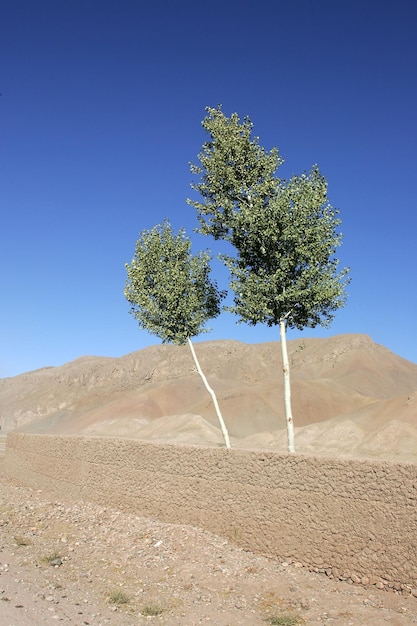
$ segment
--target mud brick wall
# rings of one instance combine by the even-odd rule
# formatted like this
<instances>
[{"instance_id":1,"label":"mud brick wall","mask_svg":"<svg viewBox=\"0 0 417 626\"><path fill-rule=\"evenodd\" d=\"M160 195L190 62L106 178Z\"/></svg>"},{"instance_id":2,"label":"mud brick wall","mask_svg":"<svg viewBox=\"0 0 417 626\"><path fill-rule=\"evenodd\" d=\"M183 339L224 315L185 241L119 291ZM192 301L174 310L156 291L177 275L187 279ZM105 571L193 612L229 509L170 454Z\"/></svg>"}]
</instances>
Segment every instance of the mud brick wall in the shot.
<instances>
[{"instance_id":1,"label":"mud brick wall","mask_svg":"<svg viewBox=\"0 0 417 626\"><path fill-rule=\"evenodd\" d=\"M10 433L6 444L5 472L18 483L55 494L61 498L80 498L172 523L195 525L229 538L246 549L302 565L338 578L385 587L414 591L417 587L417 465L330 458L245 450L145 443L136 440L94 437L57 436Z\"/></svg>"}]
</instances>

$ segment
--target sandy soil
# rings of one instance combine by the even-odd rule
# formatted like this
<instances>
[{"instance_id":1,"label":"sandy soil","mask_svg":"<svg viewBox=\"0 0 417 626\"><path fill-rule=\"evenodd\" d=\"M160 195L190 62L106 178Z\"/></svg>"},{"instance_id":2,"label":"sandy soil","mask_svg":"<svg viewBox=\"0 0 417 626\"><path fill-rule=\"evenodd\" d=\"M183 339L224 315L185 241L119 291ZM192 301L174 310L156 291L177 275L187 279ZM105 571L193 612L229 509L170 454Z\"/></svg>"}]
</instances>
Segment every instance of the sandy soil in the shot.
<instances>
[{"instance_id":1,"label":"sandy soil","mask_svg":"<svg viewBox=\"0 0 417 626\"><path fill-rule=\"evenodd\" d=\"M308 571L294 564L283 563L244 551L222 538L192 527L167 524L84 502L56 501L45 493L14 485L2 477L0 483L0 621L3 626L30 626L56 622L81 626L154 624L158 626L213 624L224 626L279 624L334 624L338 626L378 626L385 624L404 626L417 623L417 599L407 590L382 591L373 586L354 585Z\"/></svg>"}]
</instances>

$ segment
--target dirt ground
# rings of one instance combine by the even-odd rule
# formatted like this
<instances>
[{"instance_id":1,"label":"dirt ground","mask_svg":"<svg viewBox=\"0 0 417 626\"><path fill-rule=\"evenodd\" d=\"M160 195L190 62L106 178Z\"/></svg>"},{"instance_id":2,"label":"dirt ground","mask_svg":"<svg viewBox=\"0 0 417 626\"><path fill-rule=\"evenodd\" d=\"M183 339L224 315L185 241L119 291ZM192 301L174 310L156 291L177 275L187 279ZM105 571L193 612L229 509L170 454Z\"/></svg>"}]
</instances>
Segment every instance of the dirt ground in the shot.
<instances>
[{"instance_id":1,"label":"dirt ground","mask_svg":"<svg viewBox=\"0 0 417 626\"><path fill-rule=\"evenodd\" d=\"M417 598L403 591L386 591L335 580L299 567L243 551L223 538L192 527L167 524L85 502L58 501L45 493L12 484L2 476L0 480L0 625L5 626L35 626L47 623L61 622L78 626L89 625L139 626L143 624L162 626L212 624L216 626L322 624L341 626L380 626L384 624L403 626L417 623Z\"/></svg>"}]
</instances>

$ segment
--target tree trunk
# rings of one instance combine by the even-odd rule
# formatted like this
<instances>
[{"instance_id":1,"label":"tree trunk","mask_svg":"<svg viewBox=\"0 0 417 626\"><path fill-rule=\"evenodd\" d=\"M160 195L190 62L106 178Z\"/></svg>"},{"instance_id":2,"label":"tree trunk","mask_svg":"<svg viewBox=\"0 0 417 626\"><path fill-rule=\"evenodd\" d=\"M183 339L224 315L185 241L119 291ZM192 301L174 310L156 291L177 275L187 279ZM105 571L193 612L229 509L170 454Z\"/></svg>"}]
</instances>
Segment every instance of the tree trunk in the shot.
<instances>
[{"instance_id":1,"label":"tree trunk","mask_svg":"<svg viewBox=\"0 0 417 626\"><path fill-rule=\"evenodd\" d=\"M188 336L187 341L189 346L196 366L198 372L203 381L204 385L211 396L213 401L220 426L224 439L226 448L231 448L228 432L219 407L216 395L212 388L210 386L201 368L191 340Z\"/></svg>"},{"instance_id":2,"label":"tree trunk","mask_svg":"<svg viewBox=\"0 0 417 626\"><path fill-rule=\"evenodd\" d=\"M290 374L286 338L286 325L285 318L280 319L280 333L282 356L284 383L284 399L286 423L287 428L288 450L291 454L295 452L294 426L292 414L291 401L291 395Z\"/></svg>"}]
</instances>

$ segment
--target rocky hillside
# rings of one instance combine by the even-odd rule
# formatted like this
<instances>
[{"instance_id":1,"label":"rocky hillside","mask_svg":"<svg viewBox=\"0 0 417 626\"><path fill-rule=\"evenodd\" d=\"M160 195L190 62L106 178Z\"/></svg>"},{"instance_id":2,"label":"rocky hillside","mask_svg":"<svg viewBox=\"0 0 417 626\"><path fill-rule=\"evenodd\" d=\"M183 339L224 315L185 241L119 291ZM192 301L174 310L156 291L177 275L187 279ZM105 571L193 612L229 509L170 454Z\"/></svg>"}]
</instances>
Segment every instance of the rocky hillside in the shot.
<instances>
[{"instance_id":1,"label":"rocky hillside","mask_svg":"<svg viewBox=\"0 0 417 626\"><path fill-rule=\"evenodd\" d=\"M157 345L117 358L83 357L59 367L41 369L11 378L0 379L0 425L3 433L18 428L32 432L124 436L158 440L173 440L194 443L221 444L222 440L211 400L196 371L188 347ZM417 365L401 358L364 335L341 335L325 339L294 340L289 342L291 369L293 408L298 441L305 451L315 451L323 440L323 428L335 451L336 442L353 451L388 428L390 434L373 444L374 454L400 431L400 439L408 440L407 455L414 454L414 432L417 428ZM235 445L285 446L285 431L280 343L248 344L232 341L212 341L194 344L202 366L215 392Z\"/></svg>"}]
</instances>

